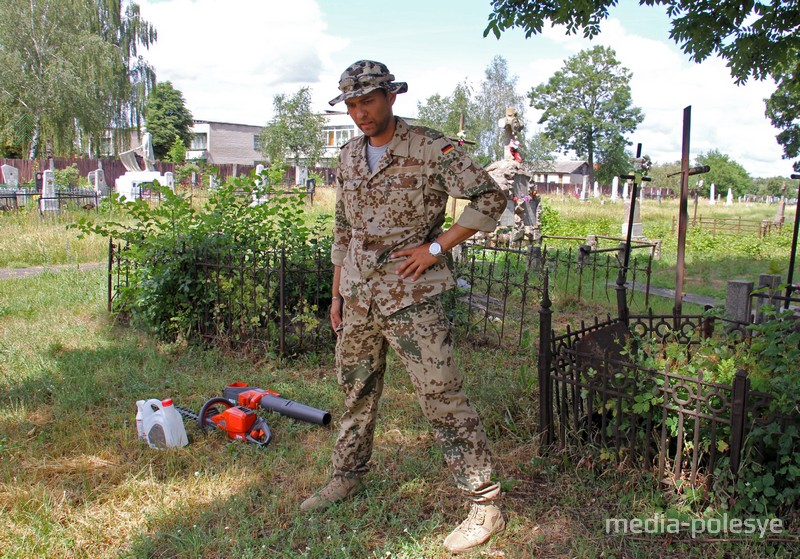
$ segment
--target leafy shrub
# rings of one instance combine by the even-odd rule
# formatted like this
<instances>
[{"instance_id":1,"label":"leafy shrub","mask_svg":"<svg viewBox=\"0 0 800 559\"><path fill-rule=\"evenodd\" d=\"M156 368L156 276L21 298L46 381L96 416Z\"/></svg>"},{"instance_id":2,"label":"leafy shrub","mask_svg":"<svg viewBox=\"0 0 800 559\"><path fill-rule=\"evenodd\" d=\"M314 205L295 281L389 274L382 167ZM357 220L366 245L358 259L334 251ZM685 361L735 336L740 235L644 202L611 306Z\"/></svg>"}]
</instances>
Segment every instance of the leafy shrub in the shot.
<instances>
[{"instance_id":1,"label":"leafy shrub","mask_svg":"<svg viewBox=\"0 0 800 559\"><path fill-rule=\"evenodd\" d=\"M282 262L287 270L302 270L298 273L285 274L283 301L291 301L286 314L299 317L302 328L315 323L307 315L317 311L309 292L330 294L330 286L305 282L302 268L317 255L330 253L330 237L324 233L328 216L323 216L311 225L306 224L304 194L278 192L268 185L255 192L255 179L251 178L234 178L212 192L204 207L195 210L189 198L157 185L153 189L161 194L163 202L152 207L144 200L122 202L115 194L111 200L111 215L121 215L122 219L98 223L82 218L73 226L83 232L109 236L124 245L124 257L132 264L128 284L120 289L118 310L129 313L132 322L162 338L172 340L211 328L218 334L230 335L254 327L268 327L269 312L278 302L278 283L273 277L269 283L260 271L271 263ZM210 282L202 270L206 264L222 271ZM318 276L330 282L330 273L325 271Z\"/></svg>"},{"instance_id":2,"label":"leafy shrub","mask_svg":"<svg viewBox=\"0 0 800 559\"><path fill-rule=\"evenodd\" d=\"M784 515L796 512L800 496L800 368L800 323L791 312L775 313L762 323L750 326L754 333L747 343L733 343L725 338L707 338L694 345L635 337L627 353L638 364L652 370L667 370L687 377L730 386L738 369L747 372L752 390L768 394L770 398L766 408L756 408L748 420L752 426L743 450L741 466L736 476L729 474L730 461L726 456L718 463L715 473L717 493L730 497L722 506L729 507L737 514L758 515ZM664 379L655 379L655 384L641 381L632 410L640 414L658 403L659 385L663 385ZM729 425L717 425L715 429L716 450L724 454L729 448L731 432ZM700 447L707 452L712 438L711 423L702 423L699 429L698 439ZM691 448L695 434L692 422L685 422L683 434L684 448ZM715 397L709 397L698 411L711 414L722 403ZM678 435L676 417L667 417L666 423L673 437Z\"/></svg>"}]
</instances>

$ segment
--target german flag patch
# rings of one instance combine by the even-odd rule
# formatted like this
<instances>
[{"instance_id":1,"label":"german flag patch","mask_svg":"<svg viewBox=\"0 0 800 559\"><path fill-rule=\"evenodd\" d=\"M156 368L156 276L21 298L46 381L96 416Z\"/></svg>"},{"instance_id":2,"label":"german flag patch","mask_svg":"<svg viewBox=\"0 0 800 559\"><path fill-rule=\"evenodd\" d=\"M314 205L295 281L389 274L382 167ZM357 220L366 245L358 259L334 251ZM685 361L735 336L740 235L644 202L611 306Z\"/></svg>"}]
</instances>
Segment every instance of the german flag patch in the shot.
<instances>
[{"instance_id":1,"label":"german flag patch","mask_svg":"<svg viewBox=\"0 0 800 559\"><path fill-rule=\"evenodd\" d=\"M453 150L454 148L455 147L451 144L448 144L442 148L441 151L442 154L446 154Z\"/></svg>"}]
</instances>

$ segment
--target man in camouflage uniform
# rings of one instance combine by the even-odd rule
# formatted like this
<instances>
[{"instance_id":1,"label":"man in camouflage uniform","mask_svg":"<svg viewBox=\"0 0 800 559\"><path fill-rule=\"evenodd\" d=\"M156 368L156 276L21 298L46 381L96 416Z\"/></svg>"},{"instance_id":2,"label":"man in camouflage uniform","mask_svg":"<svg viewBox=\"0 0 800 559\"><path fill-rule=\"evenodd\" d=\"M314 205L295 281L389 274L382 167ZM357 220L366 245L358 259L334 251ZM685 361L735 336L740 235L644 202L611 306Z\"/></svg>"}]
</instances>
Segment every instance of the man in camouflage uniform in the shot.
<instances>
[{"instance_id":1,"label":"man in camouflage uniform","mask_svg":"<svg viewBox=\"0 0 800 559\"><path fill-rule=\"evenodd\" d=\"M378 404L383 386L387 348L391 345L408 371L422 409L433 428L459 488L472 505L468 518L444 541L449 551L464 551L482 543L504 528L504 520L495 502L500 494L499 484L491 480L491 456L487 438L478 415L462 391L462 377L454 362L450 324L443 310L438 295L454 286L452 263L446 252L479 231L494 231L507 199L491 177L437 131L409 125L393 116L392 107L397 94L407 91L407 83L396 81L384 64L371 61L358 61L345 70L339 82L340 95L329 104L345 101L349 115L364 134L343 145L336 179L337 191L332 259L334 269L331 323L338 336L336 363L339 383L345 393L346 410L333 454L334 475L330 483L300 505L303 510L320 510L357 492L370 461ZM456 224L442 233L448 195L470 200Z\"/></svg>"}]
</instances>

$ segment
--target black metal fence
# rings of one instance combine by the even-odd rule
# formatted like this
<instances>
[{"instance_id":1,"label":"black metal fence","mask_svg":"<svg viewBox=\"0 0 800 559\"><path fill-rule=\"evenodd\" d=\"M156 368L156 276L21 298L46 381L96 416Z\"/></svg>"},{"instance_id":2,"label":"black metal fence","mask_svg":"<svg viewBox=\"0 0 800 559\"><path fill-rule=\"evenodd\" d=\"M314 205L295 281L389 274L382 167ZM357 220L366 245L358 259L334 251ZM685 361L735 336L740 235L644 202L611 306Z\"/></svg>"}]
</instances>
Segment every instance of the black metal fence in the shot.
<instances>
[{"instance_id":1,"label":"black metal fence","mask_svg":"<svg viewBox=\"0 0 800 559\"><path fill-rule=\"evenodd\" d=\"M94 209L98 207L101 196L93 189L80 189L58 190L54 192L52 196L42 197L42 193L34 190L20 189L0 189L0 210L7 211L14 211L24 208L35 208L43 214L50 212L56 213L64 210L81 208L88 209Z\"/></svg>"},{"instance_id":2,"label":"black metal fence","mask_svg":"<svg viewBox=\"0 0 800 559\"><path fill-rule=\"evenodd\" d=\"M629 315L627 320L609 317L574 330L569 327L559 336L552 329L551 302L545 290L540 312L539 367L539 422L544 444L562 447L588 443L607 450L614 459L657 469L659 479L688 479L690 483L707 482L722 458L726 458L734 474L742 463L746 437L756 424L778 422L782 431L789 422L800 428L800 415L782 416L769 414L772 395L752 390L746 372L737 371L731 384L712 383L710 372L700 369L690 376L674 371L644 367L629 355L626 343L632 333L691 347L721 328L726 332L730 343L739 343L749 336L747 325L710 319L706 316L658 316L651 314Z\"/></svg>"},{"instance_id":3,"label":"black metal fence","mask_svg":"<svg viewBox=\"0 0 800 559\"><path fill-rule=\"evenodd\" d=\"M332 268L329 249L309 248L304 251L277 249L263 252L222 250L209 251L197 257L187 278L191 278L192 291L190 335L224 347L246 347L259 354L282 356L310 351L328 350L333 346L333 336L328 319L331 300ZM126 256L127 248L111 240L109 244L108 277L108 312L130 312L129 301L124 295L126 290L146 288L142 269Z\"/></svg>"},{"instance_id":4,"label":"black metal fence","mask_svg":"<svg viewBox=\"0 0 800 559\"><path fill-rule=\"evenodd\" d=\"M482 335L483 340L499 346L510 344L522 345L528 343L536 325L535 308L542 295L542 278L545 271L549 274L552 290L562 298L591 299L614 308L617 303L616 282L622 265L619 248L592 250L584 246L577 248L555 249L533 245L498 246L486 244L463 244L456 255L456 272L458 287L455 292L456 303L468 314L470 332ZM634 257L628 268L628 304L641 303L642 310L648 307L653 251Z\"/></svg>"}]
</instances>

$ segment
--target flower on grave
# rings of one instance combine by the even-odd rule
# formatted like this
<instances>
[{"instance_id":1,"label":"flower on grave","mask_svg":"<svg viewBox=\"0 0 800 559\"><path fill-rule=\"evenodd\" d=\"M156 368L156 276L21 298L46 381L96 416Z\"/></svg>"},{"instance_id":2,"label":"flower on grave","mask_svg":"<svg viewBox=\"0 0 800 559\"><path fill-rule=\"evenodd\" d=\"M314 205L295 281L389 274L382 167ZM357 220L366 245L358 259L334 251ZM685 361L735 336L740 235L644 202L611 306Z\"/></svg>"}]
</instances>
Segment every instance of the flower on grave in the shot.
<instances>
[{"instance_id":1,"label":"flower on grave","mask_svg":"<svg viewBox=\"0 0 800 559\"><path fill-rule=\"evenodd\" d=\"M641 158L634 159L634 168L635 172L640 172L644 175L647 175L652 166L652 162L650 156L646 155Z\"/></svg>"},{"instance_id":2,"label":"flower on grave","mask_svg":"<svg viewBox=\"0 0 800 559\"><path fill-rule=\"evenodd\" d=\"M510 151L514 159L518 162L522 161L520 150L520 143L516 138L511 141L509 147Z\"/></svg>"}]
</instances>

